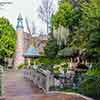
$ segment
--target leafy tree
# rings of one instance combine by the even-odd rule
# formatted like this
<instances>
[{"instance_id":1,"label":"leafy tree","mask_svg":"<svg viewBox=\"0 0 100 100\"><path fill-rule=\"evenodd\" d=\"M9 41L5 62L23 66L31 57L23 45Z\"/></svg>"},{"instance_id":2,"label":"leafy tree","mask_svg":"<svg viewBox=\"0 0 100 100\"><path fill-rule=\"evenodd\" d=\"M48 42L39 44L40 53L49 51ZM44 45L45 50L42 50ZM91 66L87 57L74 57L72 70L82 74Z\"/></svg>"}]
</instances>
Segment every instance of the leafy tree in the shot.
<instances>
[{"instance_id":1,"label":"leafy tree","mask_svg":"<svg viewBox=\"0 0 100 100\"><path fill-rule=\"evenodd\" d=\"M73 3L69 0L61 0L59 3L59 10L55 13L57 14L53 15L52 20L53 25L56 29L60 26L58 25L61 25L65 27L70 29L71 32L72 30L72 26L77 26L79 21L81 17L81 13L80 9L76 9Z\"/></svg>"},{"instance_id":2,"label":"leafy tree","mask_svg":"<svg viewBox=\"0 0 100 100\"><path fill-rule=\"evenodd\" d=\"M58 30L60 25L66 28L67 29L69 29L69 35L66 41L67 41L66 45L68 46L66 47L72 47L76 48L85 49L89 55L90 56L94 58L97 56L97 60L98 60L100 56L99 55L100 47L98 46L100 42L100 33L99 35L100 29L100 11L100 1L98 0L80 0L75 2L75 0L61 0L61 2L59 4L59 9L56 13L52 18L52 21L54 28L55 26L54 30ZM75 8L78 7L78 9ZM66 34L62 35L63 36Z\"/></svg>"},{"instance_id":3,"label":"leafy tree","mask_svg":"<svg viewBox=\"0 0 100 100\"><path fill-rule=\"evenodd\" d=\"M68 32L67 31L65 35L64 32L59 32L63 35L60 36L66 37L67 32L68 33L69 33L69 36L67 36L66 41L67 41L66 44L69 44L67 45L72 46L73 43L74 45L74 41L76 41L79 35L78 36L76 30L78 30L79 23L81 19L82 13L83 12L79 9L76 9L75 5L69 0L61 0L59 4L59 10L55 13L57 14L53 15L52 19L53 29L55 30L59 30L59 29L62 25L66 30L70 31ZM77 43L81 43L79 41L79 39L82 40L79 38ZM56 34L57 36L59 35L57 34ZM54 33L55 35L55 32Z\"/></svg>"},{"instance_id":4,"label":"leafy tree","mask_svg":"<svg viewBox=\"0 0 100 100\"><path fill-rule=\"evenodd\" d=\"M4 18L0 18L0 59L4 60L4 58L12 57L15 51L16 41L16 33L14 29L10 23L9 23L8 19Z\"/></svg>"},{"instance_id":5,"label":"leafy tree","mask_svg":"<svg viewBox=\"0 0 100 100\"><path fill-rule=\"evenodd\" d=\"M71 24L72 19L72 15L74 11L72 4L70 2L66 2L66 0L62 0L64 1L59 3L59 8L58 13L57 11L55 15L53 15L52 20L53 25L56 29L60 26L59 25L65 26L63 27L67 27L70 23Z\"/></svg>"}]
</instances>

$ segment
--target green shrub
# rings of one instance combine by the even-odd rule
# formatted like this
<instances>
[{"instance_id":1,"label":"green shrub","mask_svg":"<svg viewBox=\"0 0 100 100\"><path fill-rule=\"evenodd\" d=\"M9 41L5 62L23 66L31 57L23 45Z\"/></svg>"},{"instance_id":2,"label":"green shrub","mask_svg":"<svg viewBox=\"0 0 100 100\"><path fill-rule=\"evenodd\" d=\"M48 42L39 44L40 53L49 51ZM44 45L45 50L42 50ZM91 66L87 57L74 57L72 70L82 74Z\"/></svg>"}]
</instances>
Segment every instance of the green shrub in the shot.
<instances>
[{"instance_id":1,"label":"green shrub","mask_svg":"<svg viewBox=\"0 0 100 100\"><path fill-rule=\"evenodd\" d=\"M67 64L64 62L53 66L53 69L54 73L59 74L63 71L66 72L67 72L68 64Z\"/></svg>"},{"instance_id":2,"label":"green shrub","mask_svg":"<svg viewBox=\"0 0 100 100\"><path fill-rule=\"evenodd\" d=\"M97 100L97 99L100 100L97 98L100 98L100 63L96 63L98 64L94 64L92 68L87 71L86 75L87 75L81 83L80 87L80 91L85 95L95 98Z\"/></svg>"},{"instance_id":3,"label":"green shrub","mask_svg":"<svg viewBox=\"0 0 100 100\"><path fill-rule=\"evenodd\" d=\"M80 91L85 95L96 98L100 98L100 78L93 77L89 77L89 78L84 79L80 86Z\"/></svg>"},{"instance_id":4,"label":"green shrub","mask_svg":"<svg viewBox=\"0 0 100 100\"><path fill-rule=\"evenodd\" d=\"M55 57L51 59L49 58L43 57L39 57L41 58L35 59L35 60L37 64L59 64L63 62L67 62L66 59L62 59L56 58Z\"/></svg>"},{"instance_id":5,"label":"green shrub","mask_svg":"<svg viewBox=\"0 0 100 100\"><path fill-rule=\"evenodd\" d=\"M26 64L20 64L18 68L19 69L24 69L25 65Z\"/></svg>"}]
</instances>

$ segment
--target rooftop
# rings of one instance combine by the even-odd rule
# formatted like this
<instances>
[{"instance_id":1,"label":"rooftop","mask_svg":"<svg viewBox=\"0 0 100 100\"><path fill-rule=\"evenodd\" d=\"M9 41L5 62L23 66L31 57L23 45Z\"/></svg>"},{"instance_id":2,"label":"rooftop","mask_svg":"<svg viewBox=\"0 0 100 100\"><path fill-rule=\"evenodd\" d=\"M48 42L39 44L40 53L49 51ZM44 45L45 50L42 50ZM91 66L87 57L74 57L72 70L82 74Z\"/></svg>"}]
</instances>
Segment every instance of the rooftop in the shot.
<instances>
[{"instance_id":1,"label":"rooftop","mask_svg":"<svg viewBox=\"0 0 100 100\"><path fill-rule=\"evenodd\" d=\"M28 48L24 54L24 57L38 57L40 55L38 51L35 49L37 48L31 47L29 48Z\"/></svg>"}]
</instances>

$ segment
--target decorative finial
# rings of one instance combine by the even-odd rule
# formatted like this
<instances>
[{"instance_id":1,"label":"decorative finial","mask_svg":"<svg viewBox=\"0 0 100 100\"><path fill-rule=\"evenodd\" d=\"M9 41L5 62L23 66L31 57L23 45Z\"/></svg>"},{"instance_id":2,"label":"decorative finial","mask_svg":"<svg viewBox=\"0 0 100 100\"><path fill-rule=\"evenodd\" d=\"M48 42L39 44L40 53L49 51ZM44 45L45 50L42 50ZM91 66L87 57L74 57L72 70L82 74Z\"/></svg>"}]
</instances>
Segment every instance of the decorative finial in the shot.
<instances>
[{"instance_id":1,"label":"decorative finial","mask_svg":"<svg viewBox=\"0 0 100 100\"><path fill-rule=\"evenodd\" d=\"M19 12L18 19L23 20L21 13L20 14Z\"/></svg>"}]
</instances>

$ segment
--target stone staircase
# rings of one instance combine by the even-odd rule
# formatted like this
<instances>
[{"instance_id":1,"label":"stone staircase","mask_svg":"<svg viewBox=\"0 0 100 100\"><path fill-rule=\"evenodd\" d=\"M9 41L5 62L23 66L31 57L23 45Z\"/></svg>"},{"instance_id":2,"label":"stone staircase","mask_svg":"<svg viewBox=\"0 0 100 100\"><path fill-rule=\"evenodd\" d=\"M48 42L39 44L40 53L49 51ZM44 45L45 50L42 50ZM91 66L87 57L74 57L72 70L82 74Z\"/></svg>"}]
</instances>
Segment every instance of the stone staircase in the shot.
<instances>
[{"instance_id":1,"label":"stone staircase","mask_svg":"<svg viewBox=\"0 0 100 100\"><path fill-rule=\"evenodd\" d=\"M31 84L32 83L23 78L22 72L20 71L15 72L17 71L8 71L10 72L6 72L4 76L4 87L5 99L3 100L90 100L92 99L88 99L80 96L81 95L77 95L73 94L75 95L70 94L60 93L52 93L44 94L42 90L41 90L37 87Z\"/></svg>"}]
</instances>

